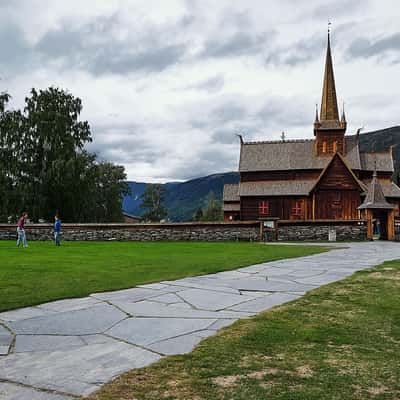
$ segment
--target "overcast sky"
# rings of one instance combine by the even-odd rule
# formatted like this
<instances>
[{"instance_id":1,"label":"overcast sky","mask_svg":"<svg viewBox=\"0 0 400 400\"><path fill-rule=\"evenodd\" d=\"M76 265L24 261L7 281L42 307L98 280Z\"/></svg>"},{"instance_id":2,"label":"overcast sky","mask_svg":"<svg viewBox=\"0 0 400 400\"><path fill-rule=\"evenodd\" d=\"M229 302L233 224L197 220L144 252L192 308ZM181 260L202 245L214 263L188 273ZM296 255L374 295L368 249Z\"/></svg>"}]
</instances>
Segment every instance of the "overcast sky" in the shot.
<instances>
[{"instance_id":1,"label":"overcast sky","mask_svg":"<svg viewBox=\"0 0 400 400\"><path fill-rule=\"evenodd\" d=\"M398 0L307 0L67 0L0 0L0 91L7 91L13 96L12 107L21 107L30 88L43 89L51 85L66 89L83 100L84 108L82 118L90 122L94 140L89 149L96 152L100 158L124 165L130 180L157 182L183 180L218 172L238 170L239 145L234 133L241 132L247 140L278 140L283 130L288 138L311 138L315 103L320 103L328 19L332 20L332 42L338 102L345 102L349 134L363 125L367 131L400 124L400 4Z\"/></svg>"}]
</instances>

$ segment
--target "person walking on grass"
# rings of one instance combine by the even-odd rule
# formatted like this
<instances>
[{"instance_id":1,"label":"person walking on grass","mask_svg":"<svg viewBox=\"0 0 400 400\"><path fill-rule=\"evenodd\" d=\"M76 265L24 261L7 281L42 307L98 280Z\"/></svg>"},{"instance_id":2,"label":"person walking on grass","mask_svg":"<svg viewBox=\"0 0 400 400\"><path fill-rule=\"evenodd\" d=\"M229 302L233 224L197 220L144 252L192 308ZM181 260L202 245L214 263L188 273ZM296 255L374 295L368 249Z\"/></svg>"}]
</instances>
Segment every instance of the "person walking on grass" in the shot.
<instances>
[{"instance_id":1,"label":"person walking on grass","mask_svg":"<svg viewBox=\"0 0 400 400\"><path fill-rule=\"evenodd\" d=\"M60 246L60 239L61 225L61 221L57 215L55 216L54 231L54 238L55 244L56 246Z\"/></svg>"},{"instance_id":2,"label":"person walking on grass","mask_svg":"<svg viewBox=\"0 0 400 400\"><path fill-rule=\"evenodd\" d=\"M24 226L25 226L26 218L27 220L28 214L25 212L24 212L19 219L17 225L17 232L18 236L17 243L17 247L21 247L20 246L22 242L24 248L28 247Z\"/></svg>"}]
</instances>

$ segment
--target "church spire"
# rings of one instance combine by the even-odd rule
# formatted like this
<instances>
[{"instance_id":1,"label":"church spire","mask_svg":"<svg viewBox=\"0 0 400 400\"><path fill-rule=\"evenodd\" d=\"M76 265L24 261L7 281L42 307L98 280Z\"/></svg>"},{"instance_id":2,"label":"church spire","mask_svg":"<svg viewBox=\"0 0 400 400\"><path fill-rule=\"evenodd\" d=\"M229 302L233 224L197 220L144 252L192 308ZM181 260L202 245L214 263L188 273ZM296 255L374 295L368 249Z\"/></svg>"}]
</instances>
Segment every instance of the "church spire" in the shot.
<instances>
[{"instance_id":1,"label":"church spire","mask_svg":"<svg viewBox=\"0 0 400 400\"><path fill-rule=\"evenodd\" d=\"M332 58L331 52L330 37L330 30L328 26L328 35L325 68L322 97L320 117L320 121L339 121L339 117L337 101L335 83Z\"/></svg>"}]
</instances>

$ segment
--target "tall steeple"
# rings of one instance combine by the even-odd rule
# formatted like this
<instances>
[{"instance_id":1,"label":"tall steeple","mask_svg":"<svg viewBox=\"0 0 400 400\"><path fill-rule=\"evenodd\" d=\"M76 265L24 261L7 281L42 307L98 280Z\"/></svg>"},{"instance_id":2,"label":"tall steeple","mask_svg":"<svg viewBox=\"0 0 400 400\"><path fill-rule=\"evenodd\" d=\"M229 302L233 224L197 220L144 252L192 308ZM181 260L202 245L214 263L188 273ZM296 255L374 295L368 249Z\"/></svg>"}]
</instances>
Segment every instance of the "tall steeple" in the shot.
<instances>
[{"instance_id":1,"label":"tall steeple","mask_svg":"<svg viewBox=\"0 0 400 400\"><path fill-rule=\"evenodd\" d=\"M328 27L328 35L326 56L322 98L321 104L320 121L339 121L339 116L336 93L333 65L331 52L330 37L330 31Z\"/></svg>"},{"instance_id":2,"label":"tall steeple","mask_svg":"<svg viewBox=\"0 0 400 400\"><path fill-rule=\"evenodd\" d=\"M328 29L327 48L326 53L324 78L323 85L321 106L319 120L316 116L314 123L314 135L316 136L315 145L315 152L317 156L330 156L338 152L344 156L346 151L344 135L346 130L347 124L344 112L340 120L339 115L332 59L330 37L330 33L329 22Z\"/></svg>"}]
</instances>

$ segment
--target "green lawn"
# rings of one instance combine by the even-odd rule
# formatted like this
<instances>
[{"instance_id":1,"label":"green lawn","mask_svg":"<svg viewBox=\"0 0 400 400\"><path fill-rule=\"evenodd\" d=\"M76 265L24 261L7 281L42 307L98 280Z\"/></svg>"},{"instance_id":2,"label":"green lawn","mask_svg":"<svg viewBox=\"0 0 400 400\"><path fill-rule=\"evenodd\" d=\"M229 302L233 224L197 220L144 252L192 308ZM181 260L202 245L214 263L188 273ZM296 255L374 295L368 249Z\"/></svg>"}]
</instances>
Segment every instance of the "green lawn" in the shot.
<instances>
[{"instance_id":1,"label":"green lawn","mask_svg":"<svg viewBox=\"0 0 400 400\"><path fill-rule=\"evenodd\" d=\"M223 330L216 336L203 341L191 354L164 358L158 363L146 368L132 371L120 377L97 393L91 396L89 400L153 400L157 399L172 400L352 400L372 399L377 400L400 400L400 261L392 261L370 270L357 273L346 280L317 289L299 300L279 307L248 320L242 320Z\"/></svg>"},{"instance_id":2,"label":"green lawn","mask_svg":"<svg viewBox=\"0 0 400 400\"><path fill-rule=\"evenodd\" d=\"M223 271L266 261L313 254L326 250L321 247L267 245L256 243L245 243L147 242L64 242L59 249L49 242L30 242L30 248L15 248L15 242L7 241L0 241L0 311L37 304L63 298L82 297L94 292L129 288L141 284Z\"/></svg>"}]
</instances>

